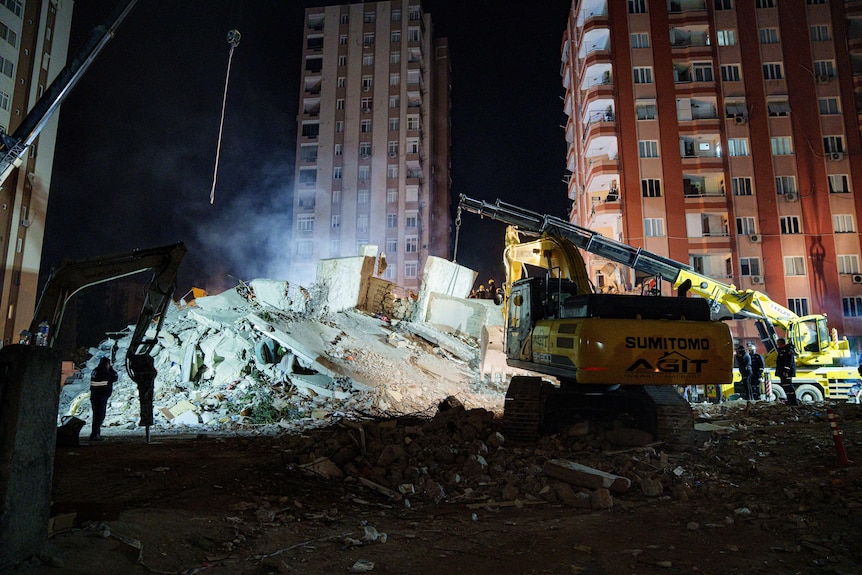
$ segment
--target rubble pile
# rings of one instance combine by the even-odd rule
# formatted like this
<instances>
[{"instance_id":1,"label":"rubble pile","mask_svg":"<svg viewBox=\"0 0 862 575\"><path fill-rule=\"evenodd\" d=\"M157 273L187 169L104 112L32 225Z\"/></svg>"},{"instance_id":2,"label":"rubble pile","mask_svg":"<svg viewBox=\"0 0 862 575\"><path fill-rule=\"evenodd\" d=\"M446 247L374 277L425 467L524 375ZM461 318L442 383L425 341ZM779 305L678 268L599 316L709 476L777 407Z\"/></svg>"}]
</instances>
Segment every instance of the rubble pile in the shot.
<instances>
[{"instance_id":1,"label":"rubble pile","mask_svg":"<svg viewBox=\"0 0 862 575\"><path fill-rule=\"evenodd\" d=\"M256 280L214 296L199 298L192 305L170 308L158 337L158 343L152 352L158 372L155 388L156 421L153 432L203 427L215 430L270 432L326 425L342 418L400 415L428 411L445 397L456 394L465 405L502 409L502 388L482 385L478 373L478 348L475 341L457 340L427 324L398 321L352 309L330 314L318 293L271 280ZM63 389L60 415L72 414L89 421L88 376L103 355L111 358L120 376L112 395L105 424L107 429L136 429L139 416L137 388L125 372L124 361L131 337L131 327L123 338L109 339L90 351L91 357L79 380Z\"/></svg>"}]
</instances>

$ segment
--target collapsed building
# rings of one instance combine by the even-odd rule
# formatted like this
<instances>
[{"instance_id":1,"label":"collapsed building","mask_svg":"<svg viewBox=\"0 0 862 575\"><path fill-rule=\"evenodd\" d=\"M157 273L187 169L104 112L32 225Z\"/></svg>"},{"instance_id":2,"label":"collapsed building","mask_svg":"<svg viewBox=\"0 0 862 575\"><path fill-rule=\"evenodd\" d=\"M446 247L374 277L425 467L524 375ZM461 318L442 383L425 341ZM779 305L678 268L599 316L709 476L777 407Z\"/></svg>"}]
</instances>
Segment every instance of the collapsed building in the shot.
<instances>
[{"instance_id":1,"label":"collapsed building","mask_svg":"<svg viewBox=\"0 0 862 575\"><path fill-rule=\"evenodd\" d=\"M154 431L201 427L224 430L280 428L290 429L329 424L335 418L419 413L433 408L444 398L455 395L465 406L501 411L506 382L511 375L502 350L502 313L490 300L466 299L477 273L440 258L429 258L418 294L375 276L376 259L374 252L356 257L320 261L316 282L308 287L267 279L257 279L221 293L169 307L153 353L157 371ZM136 429L140 416L136 386L125 371L124 360L131 337L131 328L90 349L91 357L79 377L68 380L61 397L60 420L71 414L89 422L89 374L103 356L111 358L120 375L110 401L105 425L107 432Z\"/></svg>"}]
</instances>

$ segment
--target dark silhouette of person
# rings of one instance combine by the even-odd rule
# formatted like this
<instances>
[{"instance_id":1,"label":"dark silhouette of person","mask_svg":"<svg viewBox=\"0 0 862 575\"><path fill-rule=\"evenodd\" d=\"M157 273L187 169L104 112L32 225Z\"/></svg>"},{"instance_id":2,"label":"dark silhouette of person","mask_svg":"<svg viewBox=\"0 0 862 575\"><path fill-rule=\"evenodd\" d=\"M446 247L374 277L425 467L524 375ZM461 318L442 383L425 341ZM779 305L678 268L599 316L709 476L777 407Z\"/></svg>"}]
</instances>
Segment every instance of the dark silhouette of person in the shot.
<instances>
[{"instance_id":1,"label":"dark silhouette of person","mask_svg":"<svg viewBox=\"0 0 862 575\"><path fill-rule=\"evenodd\" d=\"M798 405L795 389L791 379L796 375L796 351L793 343L787 343L784 338L780 338L776 341L778 346L776 364L776 372L780 380L781 387L783 388L787 397L787 405Z\"/></svg>"},{"instance_id":2,"label":"dark silhouette of person","mask_svg":"<svg viewBox=\"0 0 862 575\"><path fill-rule=\"evenodd\" d=\"M757 353L754 346L750 344L749 349L749 355L751 359L751 363L752 373L750 381L752 389L752 399L756 399L760 396L761 390L761 381L764 369L765 369L765 364L762 354Z\"/></svg>"},{"instance_id":3,"label":"dark silhouette of person","mask_svg":"<svg viewBox=\"0 0 862 575\"><path fill-rule=\"evenodd\" d=\"M743 399L747 400L751 399L751 387L750 382L752 374L752 365L751 358L744 347L740 345L736 350L735 362L736 366L739 370L741 376L741 380L735 387L734 392Z\"/></svg>"},{"instance_id":4,"label":"dark silhouette of person","mask_svg":"<svg viewBox=\"0 0 862 575\"><path fill-rule=\"evenodd\" d=\"M90 394L90 399L93 413L93 417L90 441L102 441L100 430L106 416L107 404L113 390L113 384L118 380L118 375L112 366L108 357L102 357L98 365L91 375Z\"/></svg>"}]
</instances>

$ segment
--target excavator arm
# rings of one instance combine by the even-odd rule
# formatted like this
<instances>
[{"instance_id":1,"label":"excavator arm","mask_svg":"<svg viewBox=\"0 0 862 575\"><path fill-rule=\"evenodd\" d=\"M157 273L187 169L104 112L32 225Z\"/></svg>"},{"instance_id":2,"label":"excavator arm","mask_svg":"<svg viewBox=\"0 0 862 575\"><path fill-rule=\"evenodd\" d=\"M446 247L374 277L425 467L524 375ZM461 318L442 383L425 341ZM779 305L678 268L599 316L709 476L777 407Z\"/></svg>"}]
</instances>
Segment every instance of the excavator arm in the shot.
<instances>
[{"instance_id":1,"label":"excavator arm","mask_svg":"<svg viewBox=\"0 0 862 575\"><path fill-rule=\"evenodd\" d=\"M146 426L149 439L149 427L153 422L153 391L156 372L150 353L157 342L157 336L164 320L164 315L175 289L179 265L186 252L185 244L179 243L156 248L135 250L129 253L62 262L50 275L41 294L30 329L31 337L29 343L34 343L33 335L37 334L40 323L47 322L49 331L45 336L45 345L53 347L69 299L84 288L143 272L152 269L153 276L127 352L126 361L127 372L138 387L141 404L141 425ZM155 320L156 324L153 333L149 332Z\"/></svg>"},{"instance_id":2,"label":"excavator arm","mask_svg":"<svg viewBox=\"0 0 862 575\"><path fill-rule=\"evenodd\" d=\"M817 314L802 316L770 299L766 294L753 290L740 290L733 285L720 282L697 272L687 265L640 248L636 248L603 236L599 233L550 215L544 215L497 200L494 204L471 198L461 194L458 208L514 226L520 230L538 236L552 236L583 250L636 270L645 275L668 281L678 292L689 291L709 301L712 319L754 319L767 353L767 363L775 358L777 334L776 326L785 331L788 339L793 342L798 352L797 363L804 365L830 365L850 355L848 341L839 339L836 331L828 328L825 316Z\"/></svg>"}]
</instances>

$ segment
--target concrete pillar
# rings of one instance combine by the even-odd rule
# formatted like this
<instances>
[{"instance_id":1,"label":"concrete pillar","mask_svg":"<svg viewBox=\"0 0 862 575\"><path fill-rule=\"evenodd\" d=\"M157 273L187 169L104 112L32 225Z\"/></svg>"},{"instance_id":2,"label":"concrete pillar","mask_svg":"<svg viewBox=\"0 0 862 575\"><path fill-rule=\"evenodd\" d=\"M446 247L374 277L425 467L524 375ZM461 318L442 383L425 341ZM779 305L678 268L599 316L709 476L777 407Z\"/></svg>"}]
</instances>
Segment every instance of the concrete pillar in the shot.
<instances>
[{"instance_id":1,"label":"concrete pillar","mask_svg":"<svg viewBox=\"0 0 862 575\"><path fill-rule=\"evenodd\" d=\"M15 344L0 348L0 569L23 560L37 552L47 542L51 497L61 370L60 353L50 348Z\"/></svg>"}]
</instances>

